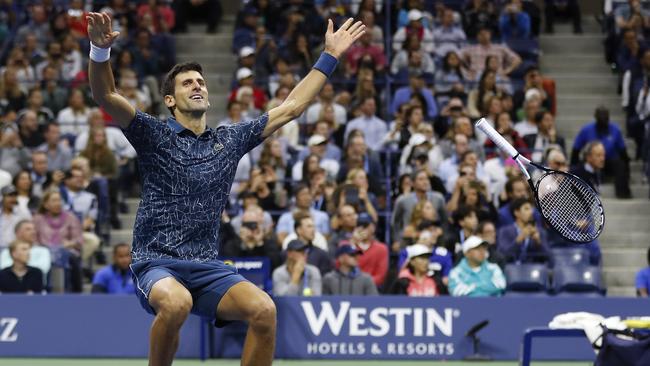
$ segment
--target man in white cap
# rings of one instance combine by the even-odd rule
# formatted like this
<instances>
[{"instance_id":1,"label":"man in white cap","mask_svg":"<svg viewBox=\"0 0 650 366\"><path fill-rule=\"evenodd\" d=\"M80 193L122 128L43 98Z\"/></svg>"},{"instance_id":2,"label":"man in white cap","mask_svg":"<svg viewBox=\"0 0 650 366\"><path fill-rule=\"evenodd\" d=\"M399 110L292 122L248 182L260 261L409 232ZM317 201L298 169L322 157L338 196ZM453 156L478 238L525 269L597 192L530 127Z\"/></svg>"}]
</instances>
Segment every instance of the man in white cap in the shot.
<instances>
[{"instance_id":1,"label":"man in white cap","mask_svg":"<svg viewBox=\"0 0 650 366\"><path fill-rule=\"evenodd\" d=\"M248 87L252 88L253 92L253 99L255 108L259 110L263 110L267 102L267 97L265 92L261 89L255 85L254 75L252 70L247 67L242 67L237 70L236 74L236 78L238 83L238 87L232 91L229 97L229 101L234 101L236 98L238 89L242 87Z\"/></svg>"},{"instance_id":2,"label":"man in white cap","mask_svg":"<svg viewBox=\"0 0 650 366\"><path fill-rule=\"evenodd\" d=\"M433 33L422 24L423 12L417 9L411 9L408 13L408 25L397 30L393 37L393 50L396 52L402 49L403 45L406 40L408 35L412 34L416 34L420 40L422 49L429 54L433 53L434 49L434 42Z\"/></svg>"},{"instance_id":3,"label":"man in white cap","mask_svg":"<svg viewBox=\"0 0 650 366\"><path fill-rule=\"evenodd\" d=\"M487 261L488 253L488 243L479 237L474 235L469 237L463 242L462 247L464 257L458 265L452 269L449 279L449 291L452 296L497 296L501 295L506 286L506 280L503 273L498 265Z\"/></svg>"},{"instance_id":4,"label":"man in white cap","mask_svg":"<svg viewBox=\"0 0 650 366\"><path fill-rule=\"evenodd\" d=\"M329 177L336 177L340 169L340 165L338 161L326 158L326 153L328 145L328 141L326 137L318 134L314 134L308 139L307 144L308 145L309 155L317 155L320 159L319 166L326 170ZM303 160L296 163L292 168L292 178L297 181L304 179L308 179L308 177L302 177L304 162Z\"/></svg>"}]
</instances>

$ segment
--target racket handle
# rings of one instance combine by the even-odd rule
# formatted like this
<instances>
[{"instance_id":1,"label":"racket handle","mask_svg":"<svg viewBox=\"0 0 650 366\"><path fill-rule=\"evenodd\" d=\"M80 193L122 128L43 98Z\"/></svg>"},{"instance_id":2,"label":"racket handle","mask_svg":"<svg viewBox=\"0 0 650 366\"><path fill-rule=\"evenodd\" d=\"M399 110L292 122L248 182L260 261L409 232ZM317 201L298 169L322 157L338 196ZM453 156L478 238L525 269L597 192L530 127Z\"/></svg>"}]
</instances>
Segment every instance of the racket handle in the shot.
<instances>
[{"instance_id":1,"label":"racket handle","mask_svg":"<svg viewBox=\"0 0 650 366\"><path fill-rule=\"evenodd\" d=\"M495 143L502 151L506 152L509 156L513 158L518 155L517 151L506 139L493 128L485 118L481 118L480 120L476 122L475 126L480 130L487 135L489 139Z\"/></svg>"}]
</instances>

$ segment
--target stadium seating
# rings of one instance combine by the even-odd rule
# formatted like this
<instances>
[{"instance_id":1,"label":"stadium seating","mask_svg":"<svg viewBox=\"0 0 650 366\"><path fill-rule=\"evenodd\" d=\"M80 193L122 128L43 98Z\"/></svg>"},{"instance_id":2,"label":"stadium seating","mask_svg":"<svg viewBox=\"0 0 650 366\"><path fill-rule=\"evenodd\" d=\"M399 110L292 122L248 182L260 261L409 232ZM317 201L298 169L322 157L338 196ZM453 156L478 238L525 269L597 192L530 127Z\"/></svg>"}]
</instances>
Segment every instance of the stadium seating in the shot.
<instances>
[{"instance_id":1,"label":"stadium seating","mask_svg":"<svg viewBox=\"0 0 650 366\"><path fill-rule=\"evenodd\" d=\"M505 269L505 273L508 280L508 284L507 291L508 295L527 294L545 294L549 283L549 272L545 265L541 264L508 264Z\"/></svg>"},{"instance_id":2,"label":"stadium seating","mask_svg":"<svg viewBox=\"0 0 650 366\"><path fill-rule=\"evenodd\" d=\"M556 266L553 273L553 289L556 294L565 294L567 293L581 295L599 295L603 294L601 272L600 268L596 266L565 265L563 266Z\"/></svg>"}]
</instances>

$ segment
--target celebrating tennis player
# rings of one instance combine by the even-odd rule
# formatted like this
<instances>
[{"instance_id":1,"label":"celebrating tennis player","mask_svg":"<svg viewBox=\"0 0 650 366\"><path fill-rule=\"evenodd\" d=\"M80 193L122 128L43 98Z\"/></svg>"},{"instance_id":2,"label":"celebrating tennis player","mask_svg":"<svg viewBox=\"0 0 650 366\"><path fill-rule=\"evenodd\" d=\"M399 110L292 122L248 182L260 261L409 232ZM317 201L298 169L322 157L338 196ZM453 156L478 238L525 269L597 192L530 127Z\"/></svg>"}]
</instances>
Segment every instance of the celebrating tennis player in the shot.
<instances>
[{"instance_id":1,"label":"celebrating tennis player","mask_svg":"<svg viewBox=\"0 0 650 366\"><path fill-rule=\"evenodd\" d=\"M293 90L282 104L254 120L212 129L206 127L206 112L209 106L207 86L199 64L192 62L175 65L162 82L162 96L173 116L164 121L135 110L124 97L117 93L110 64L110 47L120 33L112 31L110 16L103 13L90 13L88 17L88 31L91 43L89 77L94 100L120 125L131 144L135 147L143 184L141 201L134 226L132 272L138 288L137 294L144 309L155 315L150 334L149 365L171 365L179 342L179 330L190 312L214 320L215 326L222 326L230 321L243 320L249 325L241 361L242 365L271 365L275 346L276 309L269 296L238 274L235 269L218 260L220 218L226 203L237 165L241 157L286 123L298 117L319 92L335 68L340 57L365 31L364 24L348 19L335 33L333 22L329 20L325 37L325 50L309 73Z\"/></svg>"}]
</instances>

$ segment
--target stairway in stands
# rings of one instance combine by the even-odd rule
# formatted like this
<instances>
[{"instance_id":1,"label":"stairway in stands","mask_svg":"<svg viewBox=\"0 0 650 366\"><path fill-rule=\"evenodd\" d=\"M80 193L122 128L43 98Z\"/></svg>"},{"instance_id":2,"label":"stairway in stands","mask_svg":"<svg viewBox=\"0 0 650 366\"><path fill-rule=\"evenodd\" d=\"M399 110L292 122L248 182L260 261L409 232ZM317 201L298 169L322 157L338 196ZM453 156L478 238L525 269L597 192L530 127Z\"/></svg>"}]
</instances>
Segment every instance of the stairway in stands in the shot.
<instances>
[{"instance_id":1,"label":"stairway in stands","mask_svg":"<svg viewBox=\"0 0 650 366\"><path fill-rule=\"evenodd\" d=\"M610 110L611 120L616 122L624 130L624 114L620 105L620 97L616 92L619 77L611 72L604 60L602 41L604 37L598 25L592 17L585 16L583 21L585 34L574 35L569 24L557 24L555 35L541 35L541 48L543 53L540 58L541 70L543 74L556 80L557 96L557 116L556 121L558 132L567 139L567 149L571 148L572 142L582 125L593 120L594 110L599 105L604 105ZM636 271L646 265L646 251L650 243L650 204L647 184L643 184L640 162L632 162L631 167L631 181L633 200L619 200L615 198L613 184L605 184L601 189L606 215L605 229L600 239L603 256L603 272L609 296L635 296L634 281ZM633 142L627 138L628 153L633 156Z\"/></svg>"},{"instance_id":2,"label":"stairway in stands","mask_svg":"<svg viewBox=\"0 0 650 366\"><path fill-rule=\"evenodd\" d=\"M205 24L190 24L188 33L175 35L177 52L177 62L196 61L202 65L206 82L209 90L210 107L207 114L207 122L209 127L215 127L218 121L225 117L227 100L230 90L231 79L236 68L237 59L231 52L231 47L236 13L238 2L222 2L224 14L217 34L205 34ZM111 230L111 245L122 242L131 243L132 239L132 231L139 202L139 198L127 198L128 213L120 215L122 230ZM110 264L112 254L112 248L106 248L105 253Z\"/></svg>"}]
</instances>

